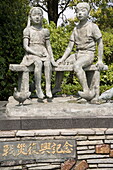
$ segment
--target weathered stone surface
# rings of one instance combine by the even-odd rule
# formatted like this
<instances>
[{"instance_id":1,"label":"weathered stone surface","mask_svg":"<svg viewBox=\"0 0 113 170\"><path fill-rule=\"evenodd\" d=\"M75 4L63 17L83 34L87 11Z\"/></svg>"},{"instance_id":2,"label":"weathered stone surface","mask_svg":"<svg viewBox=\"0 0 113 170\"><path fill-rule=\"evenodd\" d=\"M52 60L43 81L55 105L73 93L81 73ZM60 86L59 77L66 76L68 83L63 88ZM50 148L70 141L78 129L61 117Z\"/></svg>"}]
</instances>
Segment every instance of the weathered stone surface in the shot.
<instances>
[{"instance_id":1,"label":"weathered stone surface","mask_svg":"<svg viewBox=\"0 0 113 170\"><path fill-rule=\"evenodd\" d=\"M75 139L78 141L87 140L87 136L83 136L77 135L79 136L75 136Z\"/></svg>"},{"instance_id":2,"label":"weathered stone surface","mask_svg":"<svg viewBox=\"0 0 113 170\"><path fill-rule=\"evenodd\" d=\"M108 158L110 156L108 155L93 154L86 154L88 155L85 154L83 155L78 155L78 159L80 160L87 159L91 159L96 158L94 159L101 158L99 159L104 158ZM96 163L95 160L94 162Z\"/></svg>"},{"instance_id":3,"label":"weathered stone surface","mask_svg":"<svg viewBox=\"0 0 113 170\"><path fill-rule=\"evenodd\" d=\"M77 133L80 135L91 135L95 134L95 131L91 129L77 129Z\"/></svg>"},{"instance_id":4,"label":"weathered stone surface","mask_svg":"<svg viewBox=\"0 0 113 170\"><path fill-rule=\"evenodd\" d=\"M86 170L88 167L88 165L86 161L84 160L82 161L77 165L76 166L73 170Z\"/></svg>"},{"instance_id":5,"label":"weathered stone surface","mask_svg":"<svg viewBox=\"0 0 113 170\"><path fill-rule=\"evenodd\" d=\"M97 164L89 164L89 168L97 168Z\"/></svg>"},{"instance_id":6,"label":"weathered stone surface","mask_svg":"<svg viewBox=\"0 0 113 170\"><path fill-rule=\"evenodd\" d=\"M95 129L95 134L97 135L101 135L105 134L105 130L106 132L107 128L93 128L94 131Z\"/></svg>"},{"instance_id":7,"label":"weathered stone surface","mask_svg":"<svg viewBox=\"0 0 113 170\"><path fill-rule=\"evenodd\" d=\"M96 147L94 146L88 146L88 149L94 149Z\"/></svg>"},{"instance_id":8,"label":"weathered stone surface","mask_svg":"<svg viewBox=\"0 0 113 170\"><path fill-rule=\"evenodd\" d=\"M15 166L13 167L0 167L0 170L22 170L22 166Z\"/></svg>"},{"instance_id":9,"label":"weathered stone surface","mask_svg":"<svg viewBox=\"0 0 113 170\"><path fill-rule=\"evenodd\" d=\"M89 141L90 140L94 140L105 139L105 136L103 135L104 136L100 135L102 136L98 136L94 135L96 136L88 136Z\"/></svg>"},{"instance_id":10,"label":"weathered stone surface","mask_svg":"<svg viewBox=\"0 0 113 170\"><path fill-rule=\"evenodd\" d=\"M62 139L58 140L36 140L23 141L7 142L1 142L0 145L0 159L1 161L10 160L35 160L37 159L44 162L46 161L50 161L48 160L53 159L54 162L57 159L59 159L59 163L62 158L65 159L63 160L70 158L76 158L76 145L75 140L64 139L60 140Z\"/></svg>"},{"instance_id":11,"label":"weathered stone surface","mask_svg":"<svg viewBox=\"0 0 113 170\"><path fill-rule=\"evenodd\" d=\"M113 140L105 140L104 142L107 144L113 144Z\"/></svg>"},{"instance_id":12,"label":"weathered stone surface","mask_svg":"<svg viewBox=\"0 0 113 170\"><path fill-rule=\"evenodd\" d=\"M5 138L0 138L0 142L13 141L19 141L21 139L19 137L11 138L13 137L9 138L11 137L7 138L9 137Z\"/></svg>"},{"instance_id":13,"label":"weathered stone surface","mask_svg":"<svg viewBox=\"0 0 113 170\"><path fill-rule=\"evenodd\" d=\"M112 170L112 168L92 168L91 170ZM86 170L90 170L89 168Z\"/></svg>"},{"instance_id":14,"label":"weathered stone surface","mask_svg":"<svg viewBox=\"0 0 113 170\"><path fill-rule=\"evenodd\" d=\"M55 136L60 135L60 131L59 130L55 130L48 129L44 130L41 130L35 131L35 135L38 136Z\"/></svg>"},{"instance_id":15,"label":"weathered stone surface","mask_svg":"<svg viewBox=\"0 0 113 170\"><path fill-rule=\"evenodd\" d=\"M36 131L30 130L24 130L26 131L22 130L18 130L20 131L17 131L16 136L34 136L35 132Z\"/></svg>"},{"instance_id":16,"label":"weathered stone surface","mask_svg":"<svg viewBox=\"0 0 113 170\"><path fill-rule=\"evenodd\" d=\"M0 137L15 137L16 131L17 130L12 130L14 131L0 131Z\"/></svg>"},{"instance_id":17,"label":"weathered stone surface","mask_svg":"<svg viewBox=\"0 0 113 170\"><path fill-rule=\"evenodd\" d=\"M21 129L21 125L20 118L16 119L12 118L14 119L4 118L6 119L0 119L0 130L6 131L7 129L7 131L10 130L17 130ZM4 113L6 117L7 117L6 114L7 113Z\"/></svg>"},{"instance_id":18,"label":"weathered stone surface","mask_svg":"<svg viewBox=\"0 0 113 170\"><path fill-rule=\"evenodd\" d=\"M101 163L105 164L103 163L110 164L108 163L113 163L113 158L106 158L108 157L101 159L102 158L98 159L95 157L95 159L88 159L87 162L90 163L95 163L96 164Z\"/></svg>"},{"instance_id":19,"label":"weathered stone surface","mask_svg":"<svg viewBox=\"0 0 113 170\"><path fill-rule=\"evenodd\" d=\"M105 134L113 134L113 128L110 128L106 130Z\"/></svg>"},{"instance_id":20,"label":"weathered stone surface","mask_svg":"<svg viewBox=\"0 0 113 170\"><path fill-rule=\"evenodd\" d=\"M49 165L47 166L35 167L28 168L30 169L28 170L46 170L53 169L60 168L60 165Z\"/></svg>"},{"instance_id":21,"label":"weathered stone surface","mask_svg":"<svg viewBox=\"0 0 113 170\"><path fill-rule=\"evenodd\" d=\"M92 145L103 144L103 141L101 140L90 141L86 140L88 141L79 141L78 140L77 145Z\"/></svg>"},{"instance_id":22,"label":"weathered stone surface","mask_svg":"<svg viewBox=\"0 0 113 170\"><path fill-rule=\"evenodd\" d=\"M47 166L51 164L49 163L40 163L36 164L29 164L25 166L28 168L35 167L39 167L38 166L40 167L43 166Z\"/></svg>"},{"instance_id":23,"label":"weathered stone surface","mask_svg":"<svg viewBox=\"0 0 113 170\"><path fill-rule=\"evenodd\" d=\"M34 164L35 162L35 160L14 160L10 161L12 160L8 161L4 160L6 161L2 161L1 163L1 167L8 167L12 166L10 167L15 166L21 165Z\"/></svg>"},{"instance_id":24,"label":"weathered stone surface","mask_svg":"<svg viewBox=\"0 0 113 170\"><path fill-rule=\"evenodd\" d=\"M113 168L113 164L108 164L104 163L106 164L98 164L98 169L99 167L103 168L101 167L106 168L104 167L108 168L111 167L109 168Z\"/></svg>"},{"instance_id":25,"label":"weathered stone surface","mask_svg":"<svg viewBox=\"0 0 113 170\"><path fill-rule=\"evenodd\" d=\"M72 136L77 134L77 129L65 129L61 130L61 135L68 136L68 135L71 136L72 134Z\"/></svg>"},{"instance_id":26,"label":"weathered stone surface","mask_svg":"<svg viewBox=\"0 0 113 170\"><path fill-rule=\"evenodd\" d=\"M61 170L69 170L75 165L76 161L74 159L70 159L61 164Z\"/></svg>"},{"instance_id":27,"label":"weathered stone surface","mask_svg":"<svg viewBox=\"0 0 113 170\"><path fill-rule=\"evenodd\" d=\"M83 104L78 104L76 100L77 100L76 96L72 101L71 96L66 96L68 97L61 97L53 98L51 103L47 102L46 98L44 101L44 103L38 103L36 98L29 101L27 100L26 99L24 107L20 107L16 105L19 104L12 98L13 101L8 103L6 109L7 116L12 117L31 117L35 117L42 118L40 117L46 118L50 118L48 117L55 118L63 118L63 117L67 118L71 118L91 117L89 118L100 117L101 115L101 118L110 115L108 116L112 116L113 114L113 109L112 104L105 104L99 105L93 104L95 105ZM78 134L95 134L95 130L91 129L80 129L80 132L77 128Z\"/></svg>"},{"instance_id":28,"label":"weathered stone surface","mask_svg":"<svg viewBox=\"0 0 113 170\"><path fill-rule=\"evenodd\" d=\"M88 146L79 146L78 145L77 150L87 150L88 148Z\"/></svg>"},{"instance_id":29,"label":"weathered stone surface","mask_svg":"<svg viewBox=\"0 0 113 170\"><path fill-rule=\"evenodd\" d=\"M106 139L112 139L113 141L113 135L106 135Z\"/></svg>"},{"instance_id":30,"label":"weathered stone surface","mask_svg":"<svg viewBox=\"0 0 113 170\"><path fill-rule=\"evenodd\" d=\"M110 152L110 157L113 157L113 149L111 149Z\"/></svg>"},{"instance_id":31,"label":"weathered stone surface","mask_svg":"<svg viewBox=\"0 0 113 170\"><path fill-rule=\"evenodd\" d=\"M111 149L113 149L113 144L110 145Z\"/></svg>"},{"instance_id":32,"label":"weathered stone surface","mask_svg":"<svg viewBox=\"0 0 113 170\"><path fill-rule=\"evenodd\" d=\"M77 151L77 153L78 155L85 154L95 153L95 150L85 150L83 151Z\"/></svg>"},{"instance_id":33,"label":"weathered stone surface","mask_svg":"<svg viewBox=\"0 0 113 170\"><path fill-rule=\"evenodd\" d=\"M110 145L106 144L101 144L103 145L96 145L96 153L106 154L104 153L108 154L110 151Z\"/></svg>"}]
</instances>

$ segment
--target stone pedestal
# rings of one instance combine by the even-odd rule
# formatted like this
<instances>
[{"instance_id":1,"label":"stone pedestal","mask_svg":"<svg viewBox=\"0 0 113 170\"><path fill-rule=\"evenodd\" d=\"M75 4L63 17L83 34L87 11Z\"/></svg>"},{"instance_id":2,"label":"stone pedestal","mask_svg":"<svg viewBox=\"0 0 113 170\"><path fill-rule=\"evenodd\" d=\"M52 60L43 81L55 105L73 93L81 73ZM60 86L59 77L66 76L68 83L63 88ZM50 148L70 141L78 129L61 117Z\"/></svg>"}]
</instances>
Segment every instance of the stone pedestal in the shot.
<instances>
[{"instance_id":1,"label":"stone pedestal","mask_svg":"<svg viewBox=\"0 0 113 170\"><path fill-rule=\"evenodd\" d=\"M58 96L49 102L45 99L43 103L38 102L37 99L26 100L23 106L19 106L17 101L15 101L12 96L9 98L9 102L6 107L6 111L0 120L0 154L1 158L0 165L0 170L4 170L21 169L35 170L50 169L63 170L67 168L67 170L72 170L72 166L76 170L80 169L83 170L93 170L97 169L103 170L107 170L109 166L109 170L113 170L113 110L112 103L94 104L87 103L85 100L80 100L75 96ZM15 159L12 158L16 155ZM42 157L44 153L45 157ZM40 155L38 155L40 151Z\"/></svg>"}]
</instances>

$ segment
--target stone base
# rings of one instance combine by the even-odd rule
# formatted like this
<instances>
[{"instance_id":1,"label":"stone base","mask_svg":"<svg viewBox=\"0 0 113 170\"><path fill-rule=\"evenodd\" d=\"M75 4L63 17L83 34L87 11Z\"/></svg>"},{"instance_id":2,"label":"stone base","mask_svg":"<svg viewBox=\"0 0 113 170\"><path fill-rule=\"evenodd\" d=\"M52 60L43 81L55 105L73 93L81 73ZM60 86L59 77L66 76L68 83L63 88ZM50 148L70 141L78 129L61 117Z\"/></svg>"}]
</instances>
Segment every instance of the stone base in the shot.
<instances>
[{"instance_id":1,"label":"stone base","mask_svg":"<svg viewBox=\"0 0 113 170\"><path fill-rule=\"evenodd\" d=\"M9 99L9 103L7 104L6 111L7 116L11 118L29 118L34 118L34 117L38 119L41 118L50 118L54 119L58 118L62 119L67 118L98 118L113 117L113 104L111 103L105 103L101 104L97 103L98 104L92 104L88 103L84 100L83 99L79 100L78 99L77 97L69 96L66 96L62 97L57 97L48 102L47 99L43 100L43 102L38 102L36 98L35 99L27 100L25 101L24 105L20 106L19 106L17 101L15 101L13 97L10 97Z\"/></svg>"},{"instance_id":2,"label":"stone base","mask_svg":"<svg viewBox=\"0 0 113 170\"><path fill-rule=\"evenodd\" d=\"M59 129L84 128L113 128L113 108L112 103L94 104L90 104L88 103L84 100L78 100L77 102L77 97L69 96L65 96L61 97L57 97L52 100L52 102L47 102L46 98L43 103L41 103L37 102L37 99L27 100L25 101L24 106L19 106L17 102L11 97L9 98L9 102L6 107L6 112L2 116L0 119L0 130L21 130L42 129Z\"/></svg>"},{"instance_id":3,"label":"stone base","mask_svg":"<svg viewBox=\"0 0 113 170\"><path fill-rule=\"evenodd\" d=\"M90 104L83 100L78 100L77 97L69 96L55 97L50 103L45 98L44 103L37 102L37 99L27 100L25 101L24 106L18 106L18 102L17 102L11 97L9 98L9 102L6 107L6 111L4 114L4 118L0 118L0 155L2 155L0 163L0 170L7 170L18 169L22 170L26 169L31 170L40 170L44 169L48 170L52 169L61 170L67 170L65 169L76 170L80 169L83 170L96 170L94 169L103 170L113 170L113 110L112 103L94 104ZM29 143L32 144L41 141L44 145L49 139L49 143L56 140L67 141L74 140L76 144L75 151L76 149L76 155L67 159L65 156L61 160L57 159L53 160L54 159L44 160L46 159L39 160L39 156L35 159L25 160L26 150L27 152L27 156L35 153L34 145L28 145ZM23 158L16 160L11 159L11 155L16 153L16 157L20 153ZM8 151L3 148L8 146L15 152L10 152L8 156ZM47 150L46 147L42 152ZM22 147L16 147L21 145ZM15 147L17 148L14 150ZM29 149L26 148L29 147Z\"/></svg>"}]
</instances>

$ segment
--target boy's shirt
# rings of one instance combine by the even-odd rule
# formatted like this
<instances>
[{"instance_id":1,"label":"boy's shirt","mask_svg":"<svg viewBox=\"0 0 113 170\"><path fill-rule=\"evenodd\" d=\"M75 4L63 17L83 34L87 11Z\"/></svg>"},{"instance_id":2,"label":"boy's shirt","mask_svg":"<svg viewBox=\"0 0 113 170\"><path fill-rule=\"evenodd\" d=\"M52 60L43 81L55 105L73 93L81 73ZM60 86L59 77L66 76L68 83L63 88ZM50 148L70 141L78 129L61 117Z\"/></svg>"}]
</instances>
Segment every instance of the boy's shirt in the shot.
<instances>
[{"instance_id":1,"label":"boy's shirt","mask_svg":"<svg viewBox=\"0 0 113 170\"><path fill-rule=\"evenodd\" d=\"M97 25L93 23L88 21L88 22L81 27L80 26L79 24L75 27L70 38L70 41L74 41L77 50L82 50L95 51L95 45L98 39L100 39L102 36L101 32L100 31L100 30Z\"/></svg>"}]
</instances>

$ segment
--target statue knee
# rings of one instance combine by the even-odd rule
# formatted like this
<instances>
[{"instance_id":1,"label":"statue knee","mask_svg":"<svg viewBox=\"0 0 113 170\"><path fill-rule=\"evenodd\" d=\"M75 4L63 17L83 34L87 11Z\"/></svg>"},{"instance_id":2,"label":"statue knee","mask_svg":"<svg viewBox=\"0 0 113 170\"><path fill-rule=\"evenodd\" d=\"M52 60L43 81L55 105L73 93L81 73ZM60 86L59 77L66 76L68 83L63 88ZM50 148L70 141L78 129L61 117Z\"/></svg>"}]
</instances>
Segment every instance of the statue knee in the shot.
<instances>
[{"instance_id":1,"label":"statue knee","mask_svg":"<svg viewBox=\"0 0 113 170\"><path fill-rule=\"evenodd\" d=\"M38 67L42 67L42 61L38 60L39 61L35 61L34 64L37 68L38 65Z\"/></svg>"},{"instance_id":2,"label":"statue knee","mask_svg":"<svg viewBox=\"0 0 113 170\"><path fill-rule=\"evenodd\" d=\"M75 72L79 72L80 68L80 66L76 64L74 66L74 70Z\"/></svg>"}]
</instances>

